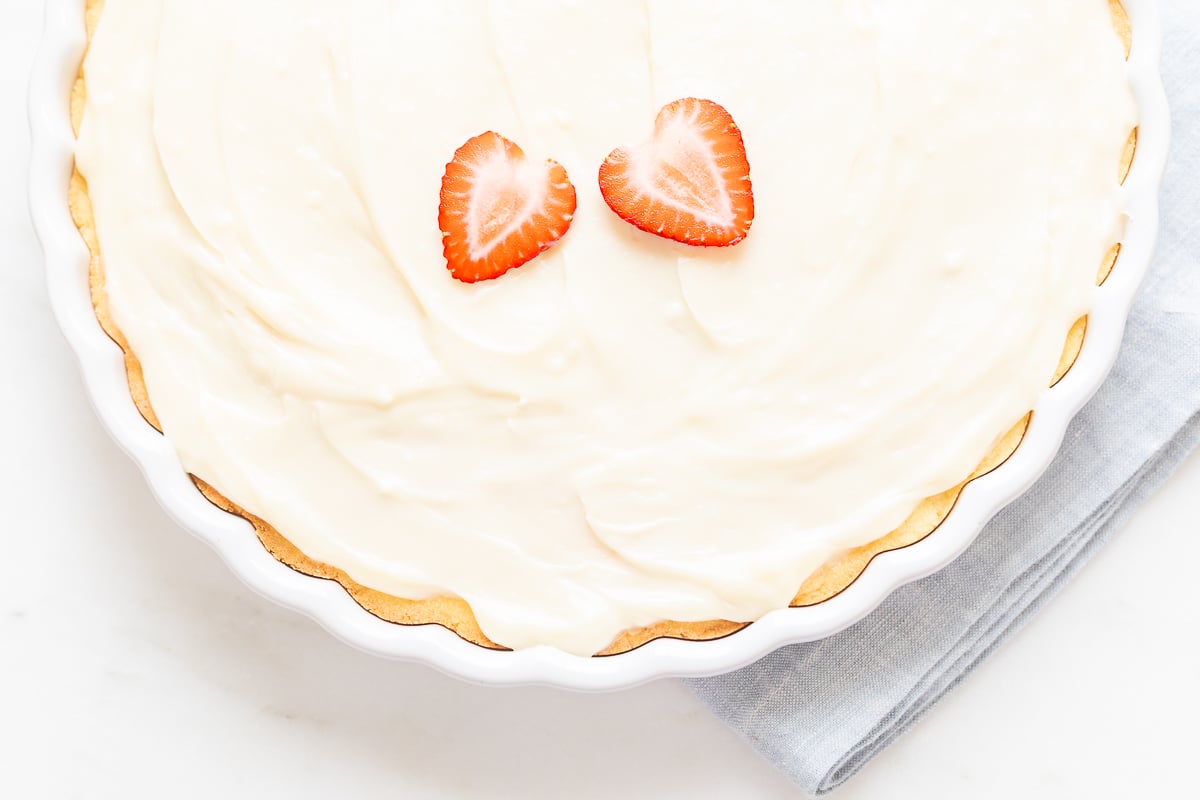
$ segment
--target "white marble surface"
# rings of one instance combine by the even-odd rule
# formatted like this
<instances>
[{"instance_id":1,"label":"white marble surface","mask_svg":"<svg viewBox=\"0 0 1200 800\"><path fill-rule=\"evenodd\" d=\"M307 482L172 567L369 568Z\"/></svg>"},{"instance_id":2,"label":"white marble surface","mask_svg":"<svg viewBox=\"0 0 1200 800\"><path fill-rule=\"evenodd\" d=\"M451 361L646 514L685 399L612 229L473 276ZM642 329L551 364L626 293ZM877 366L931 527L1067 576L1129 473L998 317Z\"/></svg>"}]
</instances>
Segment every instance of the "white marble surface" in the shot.
<instances>
[{"instance_id":1,"label":"white marble surface","mask_svg":"<svg viewBox=\"0 0 1200 800\"><path fill-rule=\"evenodd\" d=\"M218 797L493 797L800 797L799 793L671 681L612 696L576 696L545 690L492 691L459 684L420 667L384 662L346 648L300 617L270 605L241 586L210 551L174 526L153 502L138 473L94 421L70 355L51 319L25 205L25 80L41 24L41 0L0 0L0 375L0 484L6 564L0 589L0 795L17 798ZM1193 569L1200 557L1200 457L1196 457L1045 612L905 737L833 798L1103 798L1196 796L1191 770L1200 713L1200 606Z\"/></svg>"}]
</instances>

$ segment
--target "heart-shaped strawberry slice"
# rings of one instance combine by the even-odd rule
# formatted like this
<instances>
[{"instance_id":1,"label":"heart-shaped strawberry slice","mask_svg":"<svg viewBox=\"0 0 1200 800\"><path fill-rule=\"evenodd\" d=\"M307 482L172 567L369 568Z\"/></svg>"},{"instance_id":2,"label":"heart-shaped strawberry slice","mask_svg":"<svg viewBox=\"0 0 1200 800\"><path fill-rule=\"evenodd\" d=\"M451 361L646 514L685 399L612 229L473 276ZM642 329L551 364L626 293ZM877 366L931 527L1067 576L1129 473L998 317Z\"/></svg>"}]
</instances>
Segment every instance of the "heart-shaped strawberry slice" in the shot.
<instances>
[{"instance_id":1,"label":"heart-shaped strawberry slice","mask_svg":"<svg viewBox=\"0 0 1200 800\"><path fill-rule=\"evenodd\" d=\"M706 99L686 98L668 104L658 114L652 139L639 146L617 148L602 165L599 175L600 188L608 205L624 220L649 233L695 246L734 246L745 239L754 220L755 211L749 164L741 131L728 111L721 105Z\"/></svg>"},{"instance_id":2,"label":"heart-shaped strawberry slice","mask_svg":"<svg viewBox=\"0 0 1200 800\"><path fill-rule=\"evenodd\" d=\"M539 162L528 159L518 146L497 133L489 131L471 139L457 150L443 177L439 217L448 269L455 278L468 284L493 279L531 261L562 238L570 227L576 208L576 191L563 167L552 161Z\"/></svg>"}]
</instances>

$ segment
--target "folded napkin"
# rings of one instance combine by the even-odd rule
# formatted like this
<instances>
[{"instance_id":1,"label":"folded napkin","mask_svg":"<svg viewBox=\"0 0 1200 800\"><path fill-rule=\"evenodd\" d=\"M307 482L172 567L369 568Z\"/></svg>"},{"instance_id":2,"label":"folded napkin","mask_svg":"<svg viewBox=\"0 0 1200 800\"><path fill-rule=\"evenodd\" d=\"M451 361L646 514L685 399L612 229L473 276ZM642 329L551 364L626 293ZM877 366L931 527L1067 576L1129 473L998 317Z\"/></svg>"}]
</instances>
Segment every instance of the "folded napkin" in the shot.
<instances>
[{"instance_id":1,"label":"folded napkin","mask_svg":"<svg viewBox=\"0 0 1200 800\"><path fill-rule=\"evenodd\" d=\"M803 788L818 796L840 785L895 739L1039 610L1200 441L1200 79L1200 5L1194 0L1163 0L1161 6L1165 33L1163 71L1174 118L1172 154L1162 196L1162 227L1156 259L1131 317L1121 356L1109 380L1070 428L1060 455L1035 487L995 518L965 554L938 574L897 591L876 612L847 631L823 641L785 648L749 667L729 675L687 682L704 703Z\"/></svg>"}]
</instances>

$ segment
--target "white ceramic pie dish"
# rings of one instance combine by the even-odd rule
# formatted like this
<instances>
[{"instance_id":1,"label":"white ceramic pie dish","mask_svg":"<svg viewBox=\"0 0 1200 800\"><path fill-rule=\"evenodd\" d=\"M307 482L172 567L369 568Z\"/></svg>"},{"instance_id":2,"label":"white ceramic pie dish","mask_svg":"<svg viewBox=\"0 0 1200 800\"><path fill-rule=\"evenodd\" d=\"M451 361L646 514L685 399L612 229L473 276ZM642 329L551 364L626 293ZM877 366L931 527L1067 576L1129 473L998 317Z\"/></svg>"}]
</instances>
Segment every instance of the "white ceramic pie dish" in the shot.
<instances>
[{"instance_id":1,"label":"white ceramic pie dish","mask_svg":"<svg viewBox=\"0 0 1200 800\"><path fill-rule=\"evenodd\" d=\"M1066 378L1042 397L1022 445L1005 465L968 485L948 519L932 535L913 546L879 555L847 590L816 606L778 610L736 634L703 643L663 639L617 656L590 658L573 656L548 647L511 652L492 651L473 645L439 626L405 627L382 621L360 608L338 584L305 576L277 561L262 547L248 522L217 509L196 490L169 443L140 416L129 393L121 349L101 330L94 313L87 282L88 253L69 215L66 196L74 149L67 100L85 44L82 0L49 0L43 44L29 95L33 142L31 197L33 218L45 250L51 301L64 333L76 353L97 412L119 444L136 460L163 506L185 528L214 547L244 582L270 599L307 614L348 643L381 656L420 661L461 678L494 685L544 684L583 690L619 689L660 677L712 675L738 668L784 645L826 637L860 620L899 586L939 570L964 550L995 513L1024 492L1051 462L1074 415L1102 383L1119 350L1127 314L1151 258L1158 224L1157 196L1168 148L1169 116L1158 70L1161 33L1156 0L1124 0L1135 36L1129 66L1141 117L1138 151L1125 186L1129 219L1118 267L1097 294L1080 358Z\"/></svg>"}]
</instances>

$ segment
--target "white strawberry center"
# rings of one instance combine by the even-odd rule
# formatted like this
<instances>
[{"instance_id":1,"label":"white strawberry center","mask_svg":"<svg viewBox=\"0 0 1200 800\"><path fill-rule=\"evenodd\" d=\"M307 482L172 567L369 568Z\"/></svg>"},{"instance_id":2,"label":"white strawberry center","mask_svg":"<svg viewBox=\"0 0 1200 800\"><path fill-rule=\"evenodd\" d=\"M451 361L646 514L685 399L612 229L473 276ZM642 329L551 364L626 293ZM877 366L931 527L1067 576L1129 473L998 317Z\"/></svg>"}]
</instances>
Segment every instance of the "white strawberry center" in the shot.
<instances>
[{"instance_id":1,"label":"white strawberry center","mask_svg":"<svg viewBox=\"0 0 1200 800\"><path fill-rule=\"evenodd\" d=\"M671 208L690 214L715 227L727 227L735 224L736 216L721 168L717 161L710 143L691 115L680 115L662 121L651 142L633 150L631 155L638 179L644 190L655 200Z\"/></svg>"},{"instance_id":2,"label":"white strawberry center","mask_svg":"<svg viewBox=\"0 0 1200 800\"><path fill-rule=\"evenodd\" d=\"M473 184L465 218L468 249L472 260L484 260L496 247L522 228L544 206L549 188L549 165L524 159L516 160L509 158L502 147L498 147L493 154L476 164L473 173Z\"/></svg>"}]
</instances>

